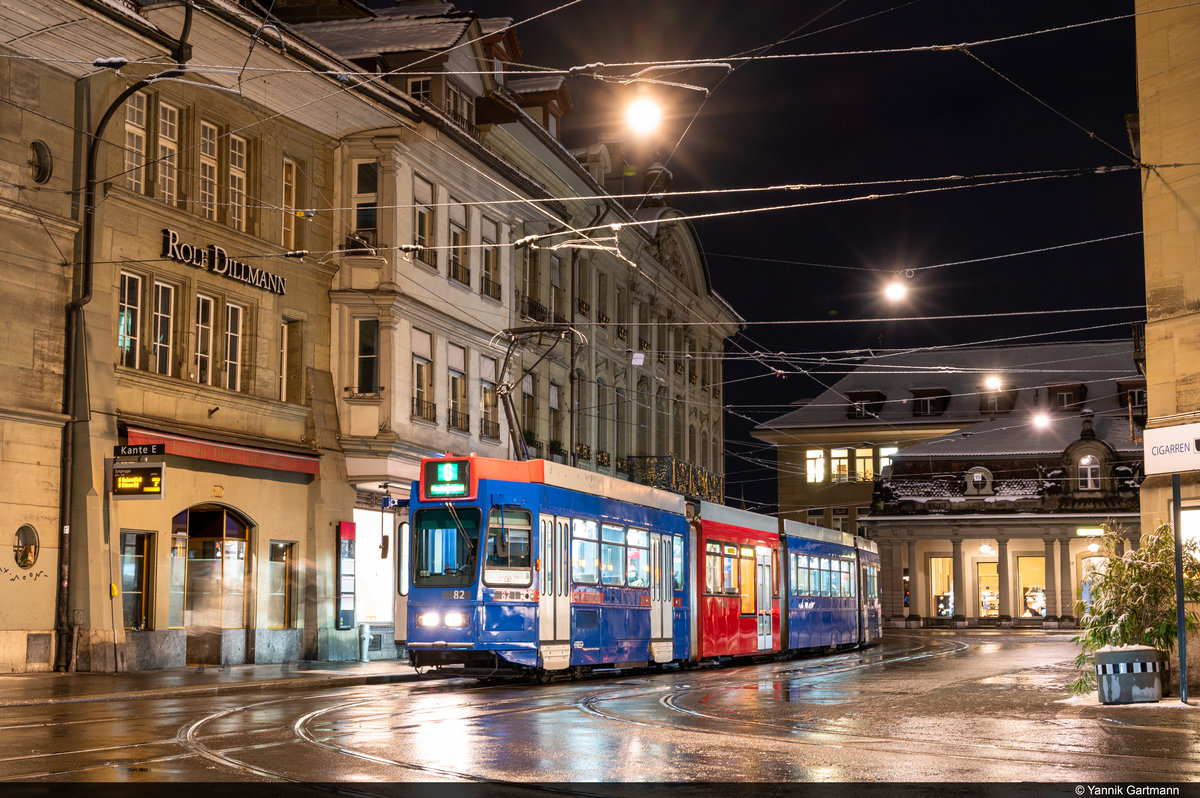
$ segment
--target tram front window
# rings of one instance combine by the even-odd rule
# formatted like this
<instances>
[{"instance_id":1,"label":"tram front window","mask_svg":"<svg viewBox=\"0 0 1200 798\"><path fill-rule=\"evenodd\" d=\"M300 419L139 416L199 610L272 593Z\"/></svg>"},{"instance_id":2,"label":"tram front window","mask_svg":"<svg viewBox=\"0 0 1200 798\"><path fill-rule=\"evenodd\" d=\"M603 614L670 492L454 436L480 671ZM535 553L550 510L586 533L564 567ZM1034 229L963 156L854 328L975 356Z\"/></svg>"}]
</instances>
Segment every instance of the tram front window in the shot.
<instances>
[{"instance_id":1,"label":"tram front window","mask_svg":"<svg viewBox=\"0 0 1200 798\"><path fill-rule=\"evenodd\" d=\"M484 575L485 584L518 585L529 585L532 579L531 564L531 545L532 517L528 511L512 508L495 507L489 512Z\"/></svg>"},{"instance_id":2,"label":"tram front window","mask_svg":"<svg viewBox=\"0 0 1200 798\"><path fill-rule=\"evenodd\" d=\"M479 508L448 506L444 509L420 509L415 513L412 536L413 585L418 586L468 586L475 582L481 515Z\"/></svg>"}]
</instances>

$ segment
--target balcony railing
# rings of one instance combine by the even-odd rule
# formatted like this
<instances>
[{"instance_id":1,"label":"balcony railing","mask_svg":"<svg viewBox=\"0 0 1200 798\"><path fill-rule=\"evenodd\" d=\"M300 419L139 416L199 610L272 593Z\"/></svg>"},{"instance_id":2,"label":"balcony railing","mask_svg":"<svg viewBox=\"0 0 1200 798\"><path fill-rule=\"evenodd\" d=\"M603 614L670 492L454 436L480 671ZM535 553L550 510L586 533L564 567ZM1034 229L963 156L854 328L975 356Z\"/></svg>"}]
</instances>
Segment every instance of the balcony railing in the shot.
<instances>
[{"instance_id":1,"label":"balcony railing","mask_svg":"<svg viewBox=\"0 0 1200 798\"><path fill-rule=\"evenodd\" d=\"M451 409L448 413L448 423L450 428L458 431L469 432L470 424L470 418L468 414Z\"/></svg>"},{"instance_id":2,"label":"balcony railing","mask_svg":"<svg viewBox=\"0 0 1200 798\"><path fill-rule=\"evenodd\" d=\"M436 423L436 404L433 402L414 397L413 402L412 414L413 418Z\"/></svg>"},{"instance_id":3,"label":"balcony railing","mask_svg":"<svg viewBox=\"0 0 1200 798\"><path fill-rule=\"evenodd\" d=\"M581 298L577 300L577 311L581 316L588 317L590 310L590 304Z\"/></svg>"},{"instance_id":4,"label":"balcony railing","mask_svg":"<svg viewBox=\"0 0 1200 798\"><path fill-rule=\"evenodd\" d=\"M609 467L611 464L611 455L608 451L598 450L596 453L596 461L599 466L604 467Z\"/></svg>"},{"instance_id":5,"label":"balcony railing","mask_svg":"<svg viewBox=\"0 0 1200 798\"><path fill-rule=\"evenodd\" d=\"M591 449L589 445L584 443L576 444L575 451L576 457L580 460L587 461L591 459Z\"/></svg>"},{"instance_id":6,"label":"balcony railing","mask_svg":"<svg viewBox=\"0 0 1200 798\"><path fill-rule=\"evenodd\" d=\"M451 259L449 271L450 278L458 282L469 286L471 278L470 269L458 258L456 257Z\"/></svg>"},{"instance_id":7,"label":"balcony railing","mask_svg":"<svg viewBox=\"0 0 1200 798\"><path fill-rule=\"evenodd\" d=\"M480 422L480 436L487 439L496 440L500 440L500 427L498 421L486 418L482 418Z\"/></svg>"},{"instance_id":8,"label":"balcony railing","mask_svg":"<svg viewBox=\"0 0 1200 798\"><path fill-rule=\"evenodd\" d=\"M530 297L519 295L519 309L521 314L536 321L545 322L549 321L550 315L548 309L538 301Z\"/></svg>"},{"instance_id":9,"label":"balcony railing","mask_svg":"<svg viewBox=\"0 0 1200 798\"><path fill-rule=\"evenodd\" d=\"M723 502L724 490L724 478L698 466L684 461L672 455L664 456L632 456L627 458L631 469L632 481L643 484L676 492L691 498L697 498L715 502Z\"/></svg>"},{"instance_id":10,"label":"balcony railing","mask_svg":"<svg viewBox=\"0 0 1200 798\"><path fill-rule=\"evenodd\" d=\"M493 299L497 300L501 300L501 284L486 276L481 277L480 293Z\"/></svg>"}]
</instances>

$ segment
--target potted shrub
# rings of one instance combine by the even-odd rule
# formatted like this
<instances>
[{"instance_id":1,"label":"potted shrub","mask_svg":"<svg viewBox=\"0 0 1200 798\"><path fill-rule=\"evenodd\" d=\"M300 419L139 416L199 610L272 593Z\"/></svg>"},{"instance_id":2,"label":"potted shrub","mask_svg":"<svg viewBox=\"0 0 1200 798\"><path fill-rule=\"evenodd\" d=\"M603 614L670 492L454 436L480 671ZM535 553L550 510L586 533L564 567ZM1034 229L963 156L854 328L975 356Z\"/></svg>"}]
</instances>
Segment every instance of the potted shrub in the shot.
<instances>
[{"instance_id":1,"label":"potted shrub","mask_svg":"<svg viewBox=\"0 0 1200 798\"><path fill-rule=\"evenodd\" d=\"M1107 524L1100 539L1103 562L1090 576L1088 598L1077 603L1080 633L1071 639L1082 647L1075 663L1082 673L1071 689L1076 695L1098 687L1101 703L1128 703L1159 700L1162 690L1162 663L1168 663L1178 635L1174 540L1171 525L1164 524L1141 536L1139 547L1118 554L1125 538ZM1195 543L1188 541L1183 546L1184 593L1186 602L1200 601L1200 564L1197 560ZM1189 610L1184 617L1188 630L1196 627L1196 614Z\"/></svg>"}]
</instances>

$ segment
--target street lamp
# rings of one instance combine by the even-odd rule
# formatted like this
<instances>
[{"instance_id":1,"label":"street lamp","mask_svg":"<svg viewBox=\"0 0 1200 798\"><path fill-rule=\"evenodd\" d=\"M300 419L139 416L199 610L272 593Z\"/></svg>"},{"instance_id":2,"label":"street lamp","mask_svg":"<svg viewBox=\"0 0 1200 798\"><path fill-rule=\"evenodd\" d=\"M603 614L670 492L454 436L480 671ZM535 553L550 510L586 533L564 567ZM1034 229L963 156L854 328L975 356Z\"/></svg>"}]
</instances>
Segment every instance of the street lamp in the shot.
<instances>
[{"instance_id":1,"label":"street lamp","mask_svg":"<svg viewBox=\"0 0 1200 798\"><path fill-rule=\"evenodd\" d=\"M641 95L626 107L626 121L631 130L640 135L647 135L657 130L662 118L662 109L656 101L649 96Z\"/></svg>"}]
</instances>

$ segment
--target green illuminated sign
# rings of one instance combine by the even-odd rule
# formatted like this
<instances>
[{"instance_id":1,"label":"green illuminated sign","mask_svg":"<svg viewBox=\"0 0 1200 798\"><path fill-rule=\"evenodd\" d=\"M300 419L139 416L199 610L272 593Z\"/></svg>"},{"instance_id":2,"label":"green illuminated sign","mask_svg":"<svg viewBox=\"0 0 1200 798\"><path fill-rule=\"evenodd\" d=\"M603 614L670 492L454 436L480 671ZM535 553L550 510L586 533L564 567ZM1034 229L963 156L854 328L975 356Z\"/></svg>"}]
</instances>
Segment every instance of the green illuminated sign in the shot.
<instances>
[{"instance_id":1,"label":"green illuminated sign","mask_svg":"<svg viewBox=\"0 0 1200 798\"><path fill-rule=\"evenodd\" d=\"M471 488L470 471L470 462L466 460L456 460L452 461L432 461L426 463L423 477L424 495L428 497L447 498L468 496Z\"/></svg>"}]
</instances>

